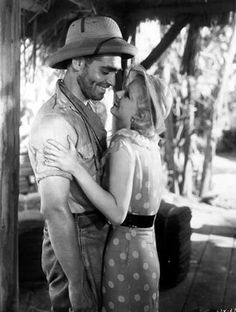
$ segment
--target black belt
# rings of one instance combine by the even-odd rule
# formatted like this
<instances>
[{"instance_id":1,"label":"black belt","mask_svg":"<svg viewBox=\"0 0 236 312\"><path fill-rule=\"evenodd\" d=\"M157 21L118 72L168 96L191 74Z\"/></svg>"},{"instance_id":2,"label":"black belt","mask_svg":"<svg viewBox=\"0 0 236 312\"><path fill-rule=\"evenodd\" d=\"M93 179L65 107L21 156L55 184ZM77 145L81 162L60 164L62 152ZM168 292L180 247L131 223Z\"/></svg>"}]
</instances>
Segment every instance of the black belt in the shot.
<instances>
[{"instance_id":1,"label":"black belt","mask_svg":"<svg viewBox=\"0 0 236 312\"><path fill-rule=\"evenodd\" d=\"M139 215L128 213L124 221L121 225L121 226L132 227L148 228L153 226L155 219L156 215Z\"/></svg>"}]
</instances>

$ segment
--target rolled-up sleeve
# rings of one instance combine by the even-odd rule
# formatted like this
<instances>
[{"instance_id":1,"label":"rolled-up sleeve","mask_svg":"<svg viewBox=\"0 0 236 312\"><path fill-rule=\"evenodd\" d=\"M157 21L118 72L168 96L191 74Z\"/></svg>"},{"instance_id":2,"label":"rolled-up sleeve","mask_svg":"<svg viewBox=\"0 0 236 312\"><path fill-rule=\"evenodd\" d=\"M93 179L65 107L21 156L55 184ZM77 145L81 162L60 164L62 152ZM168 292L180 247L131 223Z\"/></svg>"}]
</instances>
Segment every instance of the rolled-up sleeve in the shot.
<instances>
[{"instance_id":1,"label":"rolled-up sleeve","mask_svg":"<svg viewBox=\"0 0 236 312\"><path fill-rule=\"evenodd\" d=\"M57 168L51 167L45 165L44 160L43 150L46 143L48 139L53 139L60 143L64 146L68 146L67 136L69 135L76 144L77 139L76 134L74 130L70 124L64 119L56 114L49 114L45 116L43 120L35 125L32 130L29 139L29 143L28 147L29 155L36 179L38 184L42 179L47 177L56 176L61 176L70 180L72 180L72 175L69 173L61 170Z\"/></svg>"}]
</instances>

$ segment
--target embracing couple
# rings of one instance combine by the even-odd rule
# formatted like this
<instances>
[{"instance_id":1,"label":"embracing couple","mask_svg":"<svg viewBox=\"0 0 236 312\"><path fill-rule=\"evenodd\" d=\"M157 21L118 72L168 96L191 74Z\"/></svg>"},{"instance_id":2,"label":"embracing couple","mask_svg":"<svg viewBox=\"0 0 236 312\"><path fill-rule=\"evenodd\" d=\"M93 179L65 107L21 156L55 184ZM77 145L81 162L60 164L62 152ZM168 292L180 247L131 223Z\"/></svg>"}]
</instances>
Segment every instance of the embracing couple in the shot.
<instances>
[{"instance_id":1,"label":"embracing couple","mask_svg":"<svg viewBox=\"0 0 236 312\"><path fill-rule=\"evenodd\" d=\"M118 311L123 312L158 311L159 291L159 263L156 246L154 223L162 195L161 161L159 147L159 135L164 129L164 121L170 110L170 106L164 85L157 77L150 75L140 66L132 66L124 79L123 90L116 93L111 111L116 122L116 130L107 149L106 132L100 118L96 112L96 103L102 99L107 89L115 85L115 74L120 70L122 58L133 58L137 49L123 39L119 27L112 18L100 16L93 16L74 21L69 28L64 46L49 58L49 67L66 70L63 80L58 80L54 96L41 107L32 125L29 141L29 154L36 177L41 198L41 211L45 219L44 237L42 249L42 266L48 281L52 312L83 312Z\"/></svg>"}]
</instances>

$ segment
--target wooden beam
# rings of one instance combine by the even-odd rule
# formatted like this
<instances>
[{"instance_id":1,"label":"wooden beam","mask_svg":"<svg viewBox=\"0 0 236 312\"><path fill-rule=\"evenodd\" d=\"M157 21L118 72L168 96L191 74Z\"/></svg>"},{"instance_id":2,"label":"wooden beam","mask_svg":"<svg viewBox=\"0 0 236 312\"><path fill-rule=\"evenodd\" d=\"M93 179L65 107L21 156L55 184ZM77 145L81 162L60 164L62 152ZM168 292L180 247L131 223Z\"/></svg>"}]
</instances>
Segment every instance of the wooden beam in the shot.
<instances>
[{"instance_id":1,"label":"wooden beam","mask_svg":"<svg viewBox=\"0 0 236 312\"><path fill-rule=\"evenodd\" d=\"M0 101L0 195L0 312L18 312L18 252L17 233L18 217L18 187L19 165L19 133L20 99L20 4L19 0L1 0L0 3Z\"/></svg>"},{"instance_id":2,"label":"wooden beam","mask_svg":"<svg viewBox=\"0 0 236 312\"><path fill-rule=\"evenodd\" d=\"M183 27L191 21L192 17L189 15L185 16L183 16L177 21L173 25L164 36L160 42L151 52L145 60L141 62L141 65L145 67L146 69L150 68L153 64L166 50L175 39Z\"/></svg>"}]
</instances>

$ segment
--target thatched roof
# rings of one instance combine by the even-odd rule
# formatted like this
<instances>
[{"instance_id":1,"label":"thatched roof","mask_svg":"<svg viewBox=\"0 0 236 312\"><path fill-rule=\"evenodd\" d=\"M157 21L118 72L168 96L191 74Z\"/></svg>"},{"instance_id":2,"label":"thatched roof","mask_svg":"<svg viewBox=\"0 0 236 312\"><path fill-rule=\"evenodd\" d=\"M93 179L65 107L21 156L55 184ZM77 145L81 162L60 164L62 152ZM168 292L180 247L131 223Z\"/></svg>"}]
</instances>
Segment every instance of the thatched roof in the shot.
<instances>
[{"instance_id":1,"label":"thatched roof","mask_svg":"<svg viewBox=\"0 0 236 312\"><path fill-rule=\"evenodd\" d=\"M145 19L159 19L162 23L167 24L178 19L184 15L188 15L193 19L197 17L200 25L208 25L213 22L223 24L227 23L230 11L236 11L236 0L229 0L225 1L221 0L21 0L22 24L22 37L27 37L33 39L39 44L44 44L49 47L53 48L61 44L64 40L65 32L72 20L84 16L99 14L108 15L117 20L125 34L132 32L132 28Z\"/></svg>"},{"instance_id":2,"label":"thatched roof","mask_svg":"<svg viewBox=\"0 0 236 312\"><path fill-rule=\"evenodd\" d=\"M74 20L80 17L97 14L111 16L118 22L125 38L135 33L136 27L141 22L147 19L152 20L158 19L162 24L168 24L172 23L174 27L167 36L167 40L153 52L150 59L143 65L150 66L155 57L156 60L185 24L193 24L198 26L217 24L224 25L228 23L230 15L236 11L236 0L133 0L21 0L22 39L29 38L36 48L44 48L43 56L47 56L47 52L50 52L63 44L69 24Z\"/></svg>"}]
</instances>

